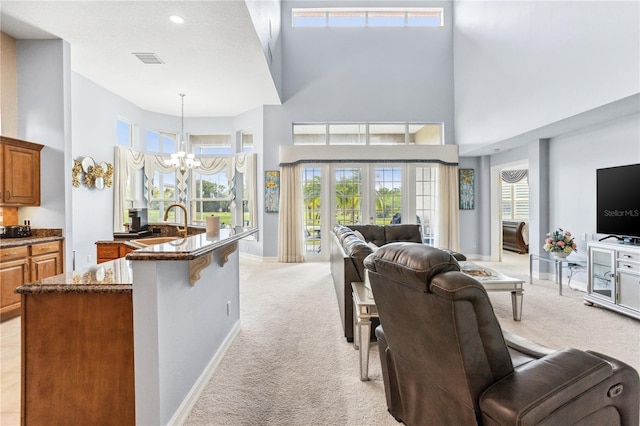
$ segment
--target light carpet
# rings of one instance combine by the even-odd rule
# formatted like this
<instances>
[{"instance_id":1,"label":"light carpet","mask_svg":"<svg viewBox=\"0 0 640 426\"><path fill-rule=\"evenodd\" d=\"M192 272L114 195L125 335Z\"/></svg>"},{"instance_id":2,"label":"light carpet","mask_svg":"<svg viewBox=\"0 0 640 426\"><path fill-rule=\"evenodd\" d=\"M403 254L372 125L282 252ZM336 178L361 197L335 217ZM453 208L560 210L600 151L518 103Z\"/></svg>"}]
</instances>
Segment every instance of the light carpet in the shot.
<instances>
[{"instance_id":1,"label":"light carpet","mask_svg":"<svg viewBox=\"0 0 640 426\"><path fill-rule=\"evenodd\" d=\"M189 425L399 425L387 412L377 347L374 343L370 351L369 382L359 381L358 353L343 337L336 298L328 263L282 264L241 258L240 294L241 314L241 331L233 343L186 421ZM533 285L526 284L522 322L512 320L510 295L506 293L489 293L497 316L504 328L548 346L559 348L570 346L603 352L640 368L640 322L599 308L585 306L582 302L583 293L567 290L561 298L557 293L557 285L549 281L536 280Z\"/></svg>"}]
</instances>

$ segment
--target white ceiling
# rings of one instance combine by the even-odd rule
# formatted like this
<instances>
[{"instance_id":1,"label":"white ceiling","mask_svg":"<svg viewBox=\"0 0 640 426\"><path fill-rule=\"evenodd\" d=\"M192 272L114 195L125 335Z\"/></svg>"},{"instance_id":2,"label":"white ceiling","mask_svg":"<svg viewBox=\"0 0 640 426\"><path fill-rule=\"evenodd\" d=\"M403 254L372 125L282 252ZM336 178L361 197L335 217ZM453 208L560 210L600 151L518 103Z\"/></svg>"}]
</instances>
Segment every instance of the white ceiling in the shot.
<instances>
[{"instance_id":1,"label":"white ceiling","mask_svg":"<svg viewBox=\"0 0 640 426\"><path fill-rule=\"evenodd\" d=\"M0 5L2 31L16 39L65 39L70 45L72 70L145 110L179 116L181 111L180 93L185 93L185 117L233 116L264 104L280 104L280 100L244 0L164 1L13 1L1 0ZM133 55L134 52L155 53L165 64L146 65ZM168 20L169 15L180 15L187 21L181 26Z\"/></svg>"}]
</instances>

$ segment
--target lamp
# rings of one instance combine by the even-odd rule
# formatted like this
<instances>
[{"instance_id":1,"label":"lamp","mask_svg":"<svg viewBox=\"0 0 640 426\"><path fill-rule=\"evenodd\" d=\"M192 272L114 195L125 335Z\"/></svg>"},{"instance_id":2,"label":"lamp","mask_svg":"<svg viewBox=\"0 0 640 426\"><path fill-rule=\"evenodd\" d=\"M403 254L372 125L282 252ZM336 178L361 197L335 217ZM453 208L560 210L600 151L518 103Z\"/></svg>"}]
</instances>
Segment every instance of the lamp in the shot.
<instances>
[{"instance_id":1,"label":"lamp","mask_svg":"<svg viewBox=\"0 0 640 426\"><path fill-rule=\"evenodd\" d=\"M191 169L200 166L201 162L195 158L195 155L191 153L187 154L184 150L179 149L185 144L184 139L184 98L185 94L179 94L182 99L181 132L178 142L178 150L176 153L172 153L170 159L164 159L164 165L174 167L184 173L185 169Z\"/></svg>"}]
</instances>

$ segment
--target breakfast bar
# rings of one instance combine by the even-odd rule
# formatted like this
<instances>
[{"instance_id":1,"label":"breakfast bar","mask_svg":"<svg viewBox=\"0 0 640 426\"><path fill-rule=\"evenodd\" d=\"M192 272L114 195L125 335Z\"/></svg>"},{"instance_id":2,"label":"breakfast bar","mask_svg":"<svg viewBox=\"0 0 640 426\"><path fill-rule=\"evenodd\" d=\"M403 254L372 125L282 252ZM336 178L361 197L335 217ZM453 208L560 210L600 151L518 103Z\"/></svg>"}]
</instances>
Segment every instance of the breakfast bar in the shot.
<instances>
[{"instance_id":1,"label":"breakfast bar","mask_svg":"<svg viewBox=\"0 0 640 426\"><path fill-rule=\"evenodd\" d=\"M183 422L220 359L239 330L239 270L238 241L256 232L256 228L229 228L212 235L204 233L157 244L148 241L122 259L106 262L81 271L69 272L19 287L16 291L22 297L22 380L22 423L46 423L51 416L67 424L146 424L163 425Z\"/></svg>"}]
</instances>

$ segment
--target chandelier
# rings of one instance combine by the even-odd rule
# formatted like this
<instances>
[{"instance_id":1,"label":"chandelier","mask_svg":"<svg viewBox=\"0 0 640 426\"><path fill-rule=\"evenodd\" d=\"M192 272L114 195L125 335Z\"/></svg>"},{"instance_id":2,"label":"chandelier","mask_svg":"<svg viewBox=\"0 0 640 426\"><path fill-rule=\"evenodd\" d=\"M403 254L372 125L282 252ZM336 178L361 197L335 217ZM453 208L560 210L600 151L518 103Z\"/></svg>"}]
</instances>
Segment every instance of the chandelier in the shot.
<instances>
[{"instance_id":1,"label":"chandelier","mask_svg":"<svg viewBox=\"0 0 640 426\"><path fill-rule=\"evenodd\" d=\"M184 98L185 94L179 94L182 98L181 131L177 145L179 150L175 153L172 153L170 159L165 159L164 164L170 167L174 167L184 173L187 169L191 169L200 166L201 162L195 158L195 155L191 153L187 154L186 151L179 149L185 145L184 136Z\"/></svg>"}]
</instances>

